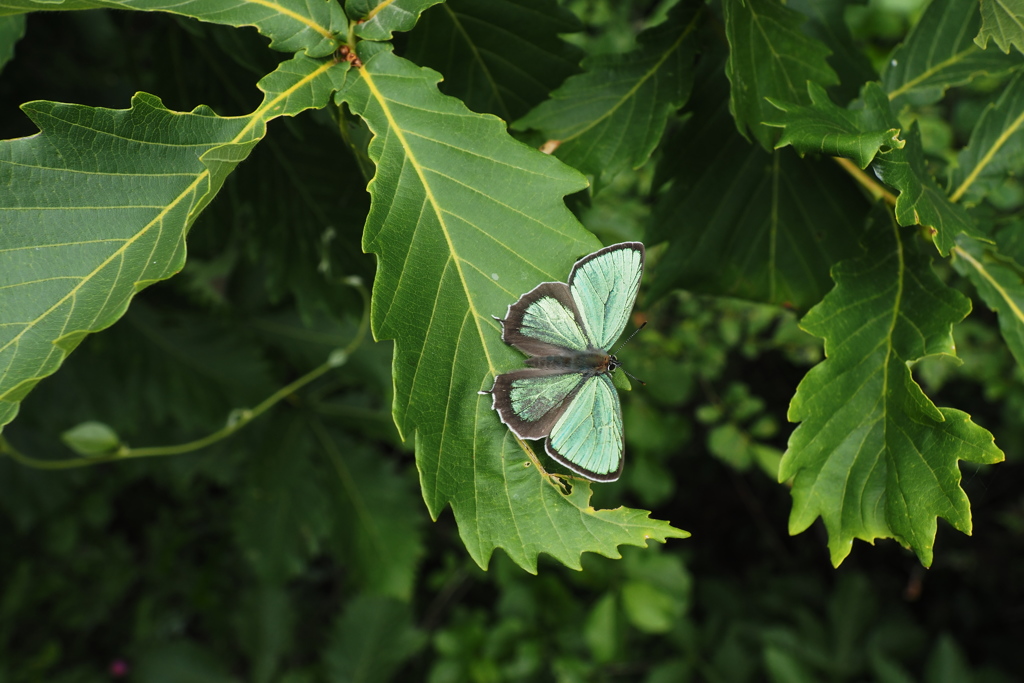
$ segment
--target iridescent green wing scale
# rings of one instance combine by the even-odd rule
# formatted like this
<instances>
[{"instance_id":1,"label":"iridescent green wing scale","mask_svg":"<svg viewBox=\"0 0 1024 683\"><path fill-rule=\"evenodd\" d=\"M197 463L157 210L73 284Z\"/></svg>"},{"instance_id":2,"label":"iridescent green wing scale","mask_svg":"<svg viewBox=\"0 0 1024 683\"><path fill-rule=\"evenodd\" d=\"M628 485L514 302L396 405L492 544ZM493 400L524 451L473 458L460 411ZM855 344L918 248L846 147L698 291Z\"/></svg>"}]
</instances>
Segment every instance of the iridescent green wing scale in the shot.
<instances>
[{"instance_id":1,"label":"iridescent green wing scale","mask_svg":"<svg viewBox=\"0 0 1024 683\"><path fill-rule=\"evenodd\" d=\"M572 298L579 312L579 320L586 331L592 344L597 348L608 351L621 334L627 323L638 292L643 271L644 249L642 244L637 242L627 242L604 248L577 261L570 274L569 283Z\"/></svg>"},{"instance_id":2,"label":"iridescent green wing scale","mask_svg":"<svg viewBox=\"0 0 1024 683\"><path fill-rule=\"evenodd\" d=\"M584 378L578 373L567 373L547 368L526 368L497 376L492 391L493 397L493 407L498 411L500 418L518 437L526 439L539 439L548 436L558 419L569 406L572 397L584 382Z\"/></svg>"},{"instance_id":3,"label":"iridescent green wing scale","mask_svg":"<svg viewBox=\"0 0 1024 683\"><path fill-rule=\"evenodd\" d=\"M601 374L586 379L576 392L570 403L555 423L545 444L545 449L549 456L566 467L590 479L598 481L613 481L619 478L624 460L624 436L620 401L610 375Z\"/></svg>"},{"instance_id":4,"label":"iridescent green wing scale","mask_svg":"<svg viewBox=\"0 0 1024 683\"><path fill-rule=\"evenodd\" d=\"M549 356L564 355L589 350L591 342L580 324L575 302L567 285L559 282L549 282L541 284L520 297L518 301L510 306L506 318L502 320L503 330L502 340L531 356Z\"/></svg>"}]
</instances>

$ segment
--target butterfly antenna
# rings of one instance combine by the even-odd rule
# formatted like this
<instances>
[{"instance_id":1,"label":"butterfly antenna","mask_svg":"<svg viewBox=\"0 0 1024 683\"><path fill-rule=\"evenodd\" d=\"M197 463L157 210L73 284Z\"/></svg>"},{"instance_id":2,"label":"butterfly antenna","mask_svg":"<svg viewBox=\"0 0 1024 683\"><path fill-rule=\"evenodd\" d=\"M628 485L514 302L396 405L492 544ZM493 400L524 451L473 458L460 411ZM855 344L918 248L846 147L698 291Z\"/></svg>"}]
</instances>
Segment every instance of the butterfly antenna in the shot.
<instances>
[{"instance_id":1,"label":"butterfly antenna","mask_svg":"<svg viewBox=\"0 0 1024 683\"><path fill-rule=\"evenodd\" d=\"M645 321L621 344L617 347L615 351L612 355L616 355L621 348L627 344L630 340L646 326L647 321Z\"/></svg>"},{"instance_id":2,"label":"butterfly antenna","mask_svg":"<svg viewBox=\"0 0 1024 683\"><path fill-rule=\"evenodd\" d=\"M644 321L623 343L618 346L613 356L634 337L638 333L647 325L647 321ZM636 377L620 366L620 368L627 376L645 386L646 386L646 382Z\"/></svg>"},{"instance_id":3,"label":"butterfly antenna","mask_svg":"<svg viewBox=\"0 0 1024 683\"><path fill-rule=\"evenodd\" d=\"M646 382L636 377L630 373L620 366L620 368L627 376L636 381L640 383L641 385L646 386ZM484 393L483 391L479 393Z\"/></svg>"}]
</instances>

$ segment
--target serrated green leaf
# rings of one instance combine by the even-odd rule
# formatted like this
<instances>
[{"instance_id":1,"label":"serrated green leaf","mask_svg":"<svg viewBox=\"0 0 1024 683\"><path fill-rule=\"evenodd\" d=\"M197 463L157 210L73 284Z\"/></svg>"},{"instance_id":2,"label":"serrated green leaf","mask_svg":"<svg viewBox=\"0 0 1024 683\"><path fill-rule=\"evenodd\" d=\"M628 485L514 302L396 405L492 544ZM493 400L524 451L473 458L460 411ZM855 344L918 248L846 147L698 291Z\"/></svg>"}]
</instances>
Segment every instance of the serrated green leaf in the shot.
<instances>
[{"instance_id":1,"label":"serrated green leaf","mask_svg":"<svg viewBox=\"0 0 1024 683\"><path fill-rule=\"evenodd\" d=\"M380 41L390 40L394 31L403 32L412 29L423 11L445 0L348 0L345 4L346 13L358 22L353 32L362 39Z\"/></svg>"},{"instance_id":2,"label":"serrated green leaf","mask_svg":"<svg viewBox=\"0 0 1024 683\"><path fill-rule=\"evenodd\" d=\"M462 103L437 92L438 74L394 56L386 44L360 43L363 66L338 97L364 118L375 135L368 150L378 169L370 187L372 202L364 235L364 250L378 254L378 269L373 292L371 322L375 338L395 338L393 415L404 437L415 436L417 461L424 498L434 519L450 503L470 554L483 567L496 547L504 547L519 565L535 572L538 552L548 552L569 566L579 567L579 553L590 551L616 556L615 545L685 534L633 510L595 511L589 507L589 484L577 484L570 495L563 495L549 477L529 466L531 459L490 408L490 399L476 392L490 388L495 375L521 365L522 356L501 342L499 328L491 316L504 314L509 304L540 282L564 279L574 260L599 246L566 209L562 197L585 187L584 178L555 159L511 139L498 118L471 113Z\"/></svg>"},{"instance_id":3,"label":"serrated green leaf","mask_svg":"<svg viewBox=\"0 0 1024 683\"><path fill-rule=\"evenodd\" d=\"M279 679L275 677L282 660L289 650L295 635L295 608L285 587L280 584L261 584L242 593L237 613L233 614L239 642L251 662L249 681L253 683L268 683Z\"/></svg>"},{"instance_id":4,"label":"serrated green leaf","mask_svg":"<svg viewBox=\"0 0 1024 683\"><path fill-rule=\"evenodd\" d=\"M1003 89L997 101L989 104L978 119L968 144L958 155L958 165L953 174L950 200L954 202L960 201L968 205L976 204L1009 176L1019 176L1024 169L1024 74L1018 74Z\"/></svg>"},{"instance_id":5,"label":"serrated green leaf","mask_svg":"<svg viewBox=\"0 0 1024 683\"><path fill-rule=\"evenodd\" d=\"M294 419L290 422L274 421L262 426L265 431L262 447L251 459L251 466L246 469L244 481L239 484L240 494L232 521L236 542L258 577L266 583L281 583L294 577L304 570L309 559L318 554L335 521L323 472L311 462L309 454L313 450L309 442L308 430L304 422Z\"/></svg>"},{"instance_id":6,"label":"serrated green leaf","mask_svg":"<svg viewBox=\"0 0 1024 683\"><path fill-rule=\"evenodd\" d=\"M141 92L133 98L131 110L114 110L36 101L22 107L42 132L30 137L0 142L0 185L19 190L0 196L0 309L5 312L0 338L0 427L15 418L20 402L38 381L52 373L87 334L106 328L121 317L136 292L179 271L184 263L186 231L224 183L225 178L262 138L269 120L325 105L330 93L343 80L348 65L297 57L282 64L258 84L267 95L259 108L247 117L220 117L204 106L186 114L166 110L158 98Z\"/></svg>"},{"instance_id":7,"label":"serrated green leaf","mask_svg":"<svg viewBox=\"0 0 1024 683\"><path fill-rule=\"evenodd\" d=\"M825 45L800 31L806 17L774 0L726 0L723 4L725 15L725 27L730 49L726 72L732 85L730 107L739 130L746 137L748 130L767 151L773 148L775 132L760 124L775 114L774 109L764 98L809 105L806 82L812 81L822 85L838 84L838 77L825 60L831 52Z\"/></svg>"},{"instance_id":8,"label":"serrated green leaf","mask_svg":"<svg viewBox=\"0 0 1024 683\"><path fill-rule=\"evenodd\" d=\"M1018 52L1024 52L1024 2L1020 0L980 0L981 27L974 41L981 49L986 49L990 38L994 40L998 47L1005 53L1009 53L1011 45L1017 48Z\"/></svg>"},{"instance_id":9,"label":"serrated green leaf","mask_svg":"<svg viewBox=\"0 0 1024 683\"><path fill-rule=\"evenodd\" d=\"M693 80L693 63L696 46L695 33L702 6L692 2L683 2L676 6L664 23L640 34L638 49L625 55L612 55L589 58L583 64L584 72L569 79L545 101L512 126L519 130L537 129L549 139L560 142L554 154L573 167L596 178L595 185L608 182L616 173L627 168L638 168L647 161L662 136L669 115L683 106L688 99Z\"/></svg>"},{"instance_id":10,"label":"serrated green leaf","mask_svg":"<svg viewBox=\"0 0 1024 683\"><path fill-rule=\"evenodd\" d=\"M334 551L340 562L349 566L353 576L365 592L388 596L407 601L411 599L419 560L424 552L421 524L425 519L412 480L399 477L389 462L381 458L378 452L364 448L337 434L330 435L317 429L321 447L327 454L339 482L339 493L331 498L334 506Z\"/></svg>"},{"instance_id":11,"label":"serrated green leaf","mask_svg":"<svg viewBox=\"0 0 1024 683\"><path fill-rule=\"evenodd\" d=\"M619 545L646 546L648 539L663 543L668 538L687 538L689 534L673 527L667 522L650 519L647 511L621 507L611 510L595 510L590 504L591 482L575 481L569 495L565 494L544 477L540 477L532 463L533 455L525 451L524 444L507 431L494 457L499 470L477 463L476 497L463 496L458 502L467 508L463 514L473 520L465 532L460 520L460 534L474 558L489 556L494 546L500 545L515 562L532 573L537 571L536 556L543 551L572 569L581 569L580 552L593 552L612 558L620 558ZM477 417L480 424L486 424L493 415L488 399L481 402Z\"/></svg>"},{"instance_id":12,"label":"serrated green leaf","mask_svg":"<svg viewBox=\"0 0 1024 683\"><path fill-rule=\"evenodd\" d=\"M872 167L879 179L898 190L899 194L896 201L895 214L901 226L919 225L929 228L934 237L934 241L941 254L946 255L955 243L956 237L961 234L975 236L979 234L972 219L962 206L952 203L929 173L925 162L919 130L916 121L905 135L906 146L887 155L875 158Z\"/></svg>"},{"instance_id":13,"label":"serrated green leaf","mask_svg":"<svg viewBox=\"0 0 1024 683\"><path fill-rule=\"evenodd\" d=\"M972 42L981 22L977 0L941 0L931 2L919 21L905 41L893 52L882 73L883 86L896 110L907 104L922 106L936 102L941 99L948 88L963 85L982 75L995 76L1024 65L1024 59L1019 55L1008 56L994 51L987 51Z\"/></svg>"},{"instance_id":14,"label":"serrated green leaf","mask_svg":"<svg viewBox=\"0 0 1024 683\"><path fill-rule=\"evenodd\" d=\"M912 378L909 365L923 357L936 354L955 355L950 328L970 312L970 301L942 283L931 270L930 259L921 252L912 233L883 220L865 235L866 256L837 264L833 272L837 287L800 322L803 329L825 339L826 359L804 377L790 405L789 420L801 423L792 434L780 468L779 481L794 477L790 532L799 534L821 515L828 531L832 562L837 565L849 554L854 539L894 538L914 551L925 567L931 564L937 517L943 517L964 534L971 531L970 505L960 485L959 460L989 464L1004 459L990 433L971 422L966 412L934 406Z\"/></svg>"},{"instance_id":15,"label":"serrated green leaf","mask_svg":"<svg viewBox=\"0 0 1024 683\"><path fill-rule=\"evenodd\" d=\"M459 98L473 111L494 114L508 121L518 118L542 101L569 76L578 72L583 51L562 39L559 34L579 32L583 27L573 13L559 6L555 0L450 0L423 14L410 36L404 56L414 63L437 70L445 76L440 87L444 93Z\"/></svg>"},{"instance_id":16,"label":"serrated green leaf","mask_svg":"<svg viewBox=\"0 0 1024 683\"><path fill-rule=\"evenodd\" d=\"M1001 333L1018 364L1024 367L1024 269L1013 260L1001 254L990 246L962 236L952 253L954 257L952 263L959 273L969 278L988 307L997 313Z\"/></svg>"},{"instance_id":17,"label":"serrated green leaf","mask_svg":"<svg viewBox=\"0 0 1024 683\"><path fill-rule=\"evenodd\" d=\"M349 602L333 626L324 653L324 668L327 674L326 680L336 683L385 683L390 680L398 668L426 644L426 634L413 626L411 607L391 598L361 595Z\"/></svg>"},{"instance_id":18,"label":"serrated green leaf","mask_svg":"<svg viewBox=\"0 0 1024 683\"><path fill-rule=\"evenodd\" d=\"M894 149L902 148L905 143L899 139L900 128L870 130L870 122L864 119L864 111L844 109L833 104L824 89L816 83L808 82L808 93L813 105L804 106L768 99L770 103L782 112L764 121L764 125L784 129L775 149L791 145L801 154L819 153L850 158L862 169L866 168L878 153L884 154Z\"/></svg>"},{"instance_id":19,"label":"serrated green leaf","mask_svg":"<svg viewBox=\"0 0 1024 683\"><path fill-rule=\"evenodd\" d=\"M25 34L25 19L24 15L18 15L14 16L0 16L0 73L7 63L14 57L15 47L17 43Z\"/></svg>"},{"instance_id":20,"label":"serrated green leaf","mask_svg":"<svg viewBox=\"0 0 1024 683\"><path fill-rule=\"evenodd\" d=\"M738 297L806 309L819 301L832 286L828 271L834 263L859 252L857 244L864 207L863 198L833 161L798 160L792 152L783 149L770 155L741 137L727 116L724 93L725 78L718 87L701 85L695 93L693 118L667 145L659 171L660 181L672 181L666 191L659 195L647 234L648 243L669 240L652 283L651 294L655 297L675 287L697 292Z\"/></svg>"},{"instance_id":21,"label":"serrated green leaf","mask_svg":"<svg viewBox=\"0 0 1024 683\"><path fill-rule=\"evenodd\" d=\"M310 57L323 57L332 53L345 41L348 34L348 21L337 0L276 0L256 2L237 2L231 0L83 0L0 0L0 16L39 11L65 11L103 8L168 13L195 18L201 21L238 27L253 26L262 34L271 39L270 47L283 52L302 52Z\"/></svg>"},{"instance_id":22,"label":"serrated green leaf","mask_svg":"<svg viewBox=\"0 0 1024 683\"><path fill-rule=\"evenodd\" d=\"M808 20L802 27L804 33L828 46L833 53L828 59L829 64L837 73L840 83L829 90L838 102L847 102L855 98L862 84L877 78L877 71L865 53L864 48L853 39L846 16L850 8L859 4L866 4L866 0L856 0L840 3L833 0L787 0L786 6L807 16Z\"/></svg>"},{"instance_id":23,"label":"serrated green leaf","mask_svg":"<svg viewBox=\"0 0 1024 683\"><path fill-rule=\"evenodd\" d=\"M920 225L929 229L941 254L946 255L960 233L977 236L977 230L971 217L961 206L950 201L945 192L936 184L926 165L920 134L916 121L902 137L906 144L883 155L876 156L871 165L872 170L881 181L899 192L894 210L900 226ZM861 101L856 104L864 109L863 121L873 129L900 127L887 98L877 81L864 85Z\"/></svg>"}]
</instances>

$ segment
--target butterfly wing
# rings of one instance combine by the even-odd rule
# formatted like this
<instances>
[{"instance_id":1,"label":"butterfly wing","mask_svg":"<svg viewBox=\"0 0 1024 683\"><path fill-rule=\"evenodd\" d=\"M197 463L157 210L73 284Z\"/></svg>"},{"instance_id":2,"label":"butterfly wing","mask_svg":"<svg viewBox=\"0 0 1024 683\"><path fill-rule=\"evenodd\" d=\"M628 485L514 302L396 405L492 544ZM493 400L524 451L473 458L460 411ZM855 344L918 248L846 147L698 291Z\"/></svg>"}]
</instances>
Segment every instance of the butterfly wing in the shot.
<instances>
[{"instance_id":1,"label":"butterfly wing","mask_svg":"<svg viewBox=\"0 0 1024 683\"><path fill-rule=\"evenodd\" d=\"M545 356L564 355L576 351L587 351L590 347L590 341L579 322L579 314L568 286L564 283L547 282L522 295L518 301L510 306L506 317L502 322L503 329L502 340L531 356Z\"/></svg>"},{"instance_id":2,"label":"butterfly wing","mask_svg":"<svg viewBox=\"0 0 1024 683\"><path fill-rule=\"evenodd\" d=\"M624 434L620 401L610 375L602 374L584 379L553 425L544 447L549 456L571 470L591 480L605 482L617 480L621 473L624 460Z\"/></svg>"},{"instance_id":3,"label":"butterfly wing","mask_svg":"<svg viewBox=\"0 0 1024 683\"><path fill-rule=\"evenodd\" d=\"M572 402L572 398L584 383L584 377L579 373L566 373L547 368L526 368L497 376L491 392L493 400L492 407L498 412L500 419L521 439L539 439L549 435L555 424Z\"/></svg>"},{"instance_id":4,"label":"butterfly wing","mask_svg":"<svg viewBox=\"0 0 1024 683\"><path fill-rule=\"evenodd\" d=\"M579 260L572 269L568 283L543 282L510 306L503 322L502 340L531 356L531 367L496 376L492 390L493 406L502 421L521 439L547 438L545 448L549 456L574 472L596 481L618 480L623 464L624 443L621 406L610 374L605 369L609 359L607 351L626 327L639 288L644 262L644 246L637 241L609 246Z\"/></svg>"},{"instance_id":5,"label":"butterfly wing","mask_svg":"<svg viewBox=\"0 0 1024 683\"><path fill-rule=\"evenodd\" d=\"M569 276L569 288L578 318L586 336L597 348L608 351L620 335L627 323L638 292L643 271L645 253L643 244L638 242L624 242L604 248L577 261Z\"/></svg>"}]
</instances>

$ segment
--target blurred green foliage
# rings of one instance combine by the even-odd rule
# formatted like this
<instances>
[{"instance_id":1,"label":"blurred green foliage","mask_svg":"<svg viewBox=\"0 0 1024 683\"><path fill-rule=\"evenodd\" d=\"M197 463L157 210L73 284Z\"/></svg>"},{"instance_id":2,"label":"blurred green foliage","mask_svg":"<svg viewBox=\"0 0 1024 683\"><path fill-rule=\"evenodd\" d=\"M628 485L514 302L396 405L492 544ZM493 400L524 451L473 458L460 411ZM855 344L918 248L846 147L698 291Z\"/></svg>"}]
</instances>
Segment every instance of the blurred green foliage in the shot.
<instances>
[{"instance_id":1,"label":"blurred green foliage","mask_svg":"<svg viewBox=\"0 0 1024 683\"><path fill-rule=\"evenodd\" d=\"M798 329L796 314L776 307L675 292L636 307L650 325L620 353L630 371L648 382L623 396L630 463L621 483L596 489L594 506L637 505L693 531L692 540L646 549L624 548L622 561L586 554L582 573L543 560L538 577L526 574L499 552L486 573L467 558L449 513L431 525L420 498L410 445L401 443L391 420L390 344L365 342L349 361L226 441L185 456L47 473L0 459L0 683L131 680L149 682L498 681L776 681L1012 681L1024 674L1018 651L1024 602L1024 498L1019 454L1024 444L1024 376L999 336L994 315L981 306L955 331L961 364L931 357L914 366L915 376L938 402L970 406L975 420L995 432L1010 461L995 474L965 465L965 486L975 506L975 535L968 539L940 525L941 552L928 572L895 543L859 548L839 571L828 563L822 527L793 538L784 533L790 496L774 479L789 431L786 410L800 377L822 358L821 342ZM132 445L184 442L220 427L232 410L255 404L350 341L363 311L343 277L372 279L373 263L356 246L367 208L360 171L343 146L322 144L333 121L320 114L274 123L285 132L261 145L191 232L188 265L180 277L148 289L115 327L86 341L57 375L38 386L4 436L37 458L69 458L60 436L79 423L102 420ZM34 14L0 83L3 137L33 133L13 104L39 98L121 107L135 90L158 92L170 108L188 110L203 102L225 115L253 106L253 84L273 58L256 34L161 16L92 12ZM639 31L664 19L671 2L576 0L564 4L586 24L572 39L590 54L628 51ZM594 198L576 198L583 221L608 242L643 236L651 169L621 175ZM947 161L979 115L985 83L975 83L950 102L916 113L932 163ZM873 2L847 7L847 21L876 66L919 16L921 2ZM1019 207L1022 189L1011 179L1002 197Z\"/></svg>"}]
</instances>

